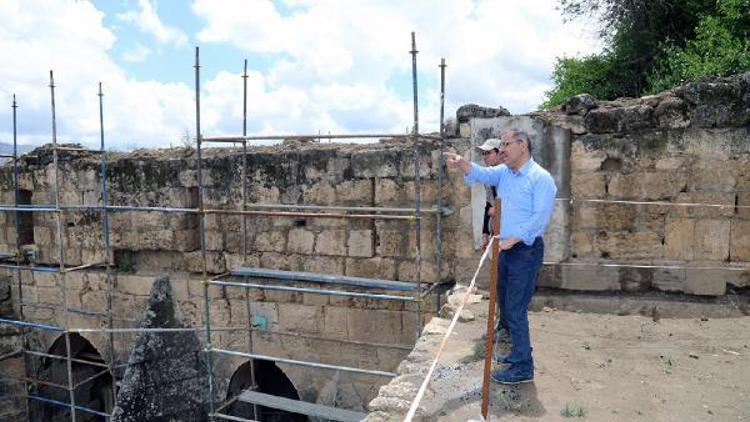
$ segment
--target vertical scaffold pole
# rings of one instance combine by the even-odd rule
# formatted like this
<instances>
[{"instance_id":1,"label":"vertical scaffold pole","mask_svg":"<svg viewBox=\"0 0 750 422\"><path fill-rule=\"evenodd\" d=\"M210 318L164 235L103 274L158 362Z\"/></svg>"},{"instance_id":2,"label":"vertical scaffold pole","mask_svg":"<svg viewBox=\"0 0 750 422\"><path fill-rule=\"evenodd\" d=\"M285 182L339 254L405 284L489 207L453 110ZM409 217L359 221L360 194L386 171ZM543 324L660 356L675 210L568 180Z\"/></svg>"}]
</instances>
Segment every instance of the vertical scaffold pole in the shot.
<instances>
[{"instance_id":1,"label":"vertical scaffold pole","mask_svg":"<svg viewBox=\"0 0 750 422\"><path fill-rule=\"evenodd\" d=\"M20 213L17 209L20 202L18 163L17 136L17 110L18 106L15 94L13 94L12 111L13 137L13 160L14 182L14 205L16 209L14 213L14 221L16 236L16 255L15 260L17 268L15 272L18 286L19 316L21 321L25 320L24 311L24 304L20 264L21 266L21 246L19 233L20 227ZM28 350L28 339L26 335L22 336L23 350ZM29 414L28 399L24 402L27 418ZM29 383L25 380L24 387L27 393L29 390ZM25 354L24 357L25 368L29 367Z\"/></svg>"},{"instance_id":2,"label":"vertical scaffold pole","mask_svg":"<svg viewBox=\"0 0 750 422\"><path fill-rule=\"evenodd\" d=\"M415 33L411 31L411 43L412 48L410 52L412 60L413 100L414 119L413 128L414 163L415 169L415 274L415 279L417 286L415 296L417 300L415 302L416 308L416 339L421 335L421 275L421 227L420 194L420 157L418 141L419 129L418 98L417 65L417 53L415 37Z\"/></svg>"},{"instance_id":3,"label":"vertical scaffold pole","mask_svg":"<svg viewBox=\"0 0 750 422\"><path fill-rule=\"evenodd\" d=\"M54 180L55 211L57 235L58 233L60 279L62 294L65 329L64 336L66 347L66 359L67 375L69 394L69 404L72 422L76 422L74 379L72 373L72 363L70 335L68 330L69 326L69 317L67 295L66 276L64 270L65 266L65 252L63 240L60 202L58 148L56 128L55 89L53 71L50 70L51 113L52 117L53 164Z\"/></svg>"},{"instance_id":4,"label":"vertical scaffold pole","mask_svg":"<svg viewBox=\"0 0 750 422\"><path fill-rule=\"evenodd\" d=\"M113 297L113 288L112 269L113 263L110 254L109 219L107 205L108 207L108 195L106 179L107 174L106 167L106 161L107 157L105 149L103 115L103 95L102 84L100 81L98 86L99 108L100 138L100 148L101 164L100 168L101 190L101 199L102 207L101 211L102 225L102 231L104 247L104 257L107 292L106 291L107 323L110 330L114 329L114 323L112 311ZM115 359L114 334L111 330L108 335L109 363L108 368L110 372L112 383L112 405L114 405L116 394L116 380L114 368Z\"/></svg>"},{"instance_id":5,"label":"vertical scaffold pole","mask_svg":"<svg viewBox=\"0 0 750 422\"><path fill-rule=\"evenodd\" d=\"M23 297L20 266L21 262L20 223L21 214L18 210L20 199L18 163L17 138L17 109L18 107L15 94L13 94L12 110L13 138L13 158L14 204L15 209L14 216L14 222L16 237L16 255L15 259L16 263L16 274L18 283L19 313L20 319L24 321L23 301Z\"/></svg>"},{"instance_id":6,"label":"vertical scaffold pole","mask_svg":"<svg viewBox=\"0 0 750 422\"><path fill-rule=\"evenodd\" d=\"M214 407L214 390L212 356L211 330L210 317L210 307L209 286L207 274L207 261L205 239L205 218L203 198L202 169L201 140L200 113L200 70L199 49L196 45L195 54L195 94L196 118L197 171L198 193L198 205L200 222L200 241L202 260L202 278L204 298L204 315L206 331L206 351L207 377L208 387L209 419L213 421Z\"/></svg>"},{"instance_id":7,"label":"vertical scaffold pole","mask_svg":"<svg viewBox=\"0 0 750 422\"><path fill-rule=\"evenodd\" d=\"M247 140L243 139L242 146L242 168L241 172L242 206L241 210L245 211L247 204ZM253 322L250 300L250 289L245 289L246 309L248 320L248 353L253 353ZM247 137L247 81L248 77L247 70L247 59L244 60L243 83L243 130L242 135ZM242 241L242 259L244 264L246 258L247 250L246 215L242 214L241 219ZM254 392L257 388L254 359L250 359L249 363L250 367L251 387ZM258 419L258 409L257 404L253 403L253 419ZM247 277L243 277L243 281L247 282Z\"/></svg>"},{"instance_id":8,"label":"vertical scaffold pole","mask_svg":"<svg viewBox=\"0 0 750 422\"><path fill-rule=\"evenodd\" d=\"M442 253L441 229L442 217L444 165L443 153L445 148L445 142L446 136L444 122L445 88L445 75L446 67L445 58L442 58L439 66L440 71L440 149L438 171L437 204L438 211L436 217L436 246L435 254L437 281L440 281ZM435 313L438 314L440 307L440 294L436 290L435 297Z\"/></svg>"}]
</instances>

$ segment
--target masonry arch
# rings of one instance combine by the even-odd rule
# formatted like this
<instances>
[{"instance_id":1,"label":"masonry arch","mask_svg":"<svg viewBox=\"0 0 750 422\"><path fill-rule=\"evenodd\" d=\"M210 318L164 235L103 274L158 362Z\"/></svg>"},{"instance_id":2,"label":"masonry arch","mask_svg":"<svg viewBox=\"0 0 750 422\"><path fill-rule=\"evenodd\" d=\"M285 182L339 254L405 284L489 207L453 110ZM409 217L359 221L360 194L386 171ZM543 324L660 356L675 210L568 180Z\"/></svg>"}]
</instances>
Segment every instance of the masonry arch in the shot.
<instances>
[{"instance_id":1,"label":"masonry arch","mask_svg":"<svg viewBox=\"0 0 750 422\"><path fill-rule=\"evenodd\" d=\"M231 377L226 397L228 401L235 397L241 392L251 386L251 361L255 366L255 376L259 392L292 399L299 400L299 393L289 378L273 361L255 360L246 362L239 366ZM307 422L308 418L306 416L262 406L258 406L257 420L261 422ZM225 410L231 415L248 419L253 419L253 406L247 403L235 402Z\"/></svg>"},{"instance_id":2,"label":"masonry arch","mask_svg":"<svg viewBox=\"0 0 750 422\"><path fill-rule=\"evenodd\" d=\"M114 402L112 375L106 367L106 363L99 352L89 340L73 332L70 336L70 357L77 360L70 363L75 394L75 405L92 410L76 409L76 420L85 422L102 421L107 419L95 413L111 413ZM64 358L45 357L40 360L36 369L36 378L46 383L31 386L31 394L47 401L29 400L29 421L66 421L71 420L69 407L64 406L70 402L69 390L59 387L68 385L67 352L65 335L61 335L53 342L48 351L49 355L59 356Z\"/></svg>"}]
</instances>

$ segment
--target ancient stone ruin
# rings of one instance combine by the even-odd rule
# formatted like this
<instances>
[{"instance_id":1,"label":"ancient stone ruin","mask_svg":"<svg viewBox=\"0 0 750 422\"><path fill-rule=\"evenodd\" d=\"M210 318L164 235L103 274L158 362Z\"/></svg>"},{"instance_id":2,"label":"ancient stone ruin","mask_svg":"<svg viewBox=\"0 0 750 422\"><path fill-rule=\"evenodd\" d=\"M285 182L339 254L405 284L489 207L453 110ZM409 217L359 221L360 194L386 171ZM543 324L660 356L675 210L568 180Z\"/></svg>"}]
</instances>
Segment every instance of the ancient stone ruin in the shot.
<instances>
[{"instance_id":1,"label":"ancient stone ruin","mask_svg":"<svg viewBox=\"0 0 750 422\"><path fill-rule=\"evenodd\" d=\"M0 212L0 252L7 252L0 277L0 312L4 320L28 321L30 325L0 325L0 369L3 373L0 415L6 419L68 420L72 398L78 420L93 420L112 413L115 421L168 419L203 420L217 412L262 420L301 420L299 401L312 405L304 410L313 418L356 418L370 412L381 421L403 413L415 394L421 371L402 362L416 345L419 332L438 311L446 285L469 280L477 265L484 196L482 186L466 187L460 174L443 172L440 151L449 148L479 161L476 146L512 127L532 133L536 160L552 172L559 189L539 288L559 293L603 292L625 296L671 294L683 299L742 293L750 284L750 73L731 78L692 83L652 97L600 103L588 96L576 96L560 109L520 116L476 106L461 109L454 130L441 137L385 139L369 144L329 144L288 140L276 146L202 149L186 148L110 153L106 156L107 197L102 197L101 155L74 147L54 152L52 146L39 147L18 159L18 197L11 163L2 166L0 200L39 212ZM259 403L264 394L280 397L276 411ZM56 190L65 209L44 212L44 207L55 203ZM26 375L42 382L25 384L11 380ZM246 214L227 212L241 209L244 196ZM33 266L37 271L20 271L19 266ZM419 197L419 219L412 217ZM480 281L486 286L489 274L482 273ZM97 209L105 200L110 210ZM39 398L27 402L24 393Z\"/></svg>"}]
</instances>

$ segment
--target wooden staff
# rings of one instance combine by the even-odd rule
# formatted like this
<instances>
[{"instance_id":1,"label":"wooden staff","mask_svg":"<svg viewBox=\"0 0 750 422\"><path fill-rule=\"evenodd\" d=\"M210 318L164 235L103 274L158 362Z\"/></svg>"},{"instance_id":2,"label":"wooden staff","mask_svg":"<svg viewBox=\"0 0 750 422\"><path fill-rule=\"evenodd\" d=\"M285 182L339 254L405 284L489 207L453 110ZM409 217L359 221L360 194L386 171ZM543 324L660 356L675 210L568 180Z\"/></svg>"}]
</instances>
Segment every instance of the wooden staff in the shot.
<instances>
[{"instance_id":1,"label":"wooden staff","mask_svg":"<svg viewBox=\"0 0 750 422\"><path fill-rule=\"evenodd\" d=\"M486 342L486 354L484 364L482 391L481 413L484 419L488 421L488 412L490 376L492 366L494 339L494 330L495 310L497 298L497 284L500 280L498 278L499 238L491 242L492 252L490 287L489 310L487 321ZM495 216L492 220L493 231L493 235L499 236L500 230L500 218L501 214L500 203L500 199L496 197L494 205Z\"/></svg>"}]
</instances>

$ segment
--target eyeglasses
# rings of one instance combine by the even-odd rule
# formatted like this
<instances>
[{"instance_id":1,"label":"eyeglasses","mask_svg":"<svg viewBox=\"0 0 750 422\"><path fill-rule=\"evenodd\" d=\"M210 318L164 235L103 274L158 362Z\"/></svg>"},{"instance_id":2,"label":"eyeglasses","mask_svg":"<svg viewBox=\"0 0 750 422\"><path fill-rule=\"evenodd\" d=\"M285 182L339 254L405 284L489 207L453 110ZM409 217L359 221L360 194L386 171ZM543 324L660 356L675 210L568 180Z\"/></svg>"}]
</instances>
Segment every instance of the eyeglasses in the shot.
<instances>
[{"instance_id":1,"label":"eyeglasses","mask_svg":"<svg viewBox=\"0 0 750 422\"><path fill-rule=\"evenodd\" d=\"M500 147L504 149L510 146L511 144L516 143L523 142L519 140L514 140L510 141L500 142Z\"/></svg>"},{"instance_id":2,"label":"eyeglasses","mask_svg":"<svg viewBox=\"0 0 750 422\"><path fill-rule=\"evenodd\" d=\"M482 156L488 156L494 153L496 153L496 149L492 149L492 150L482 152Z\"/></svg>"}]
</instances>

